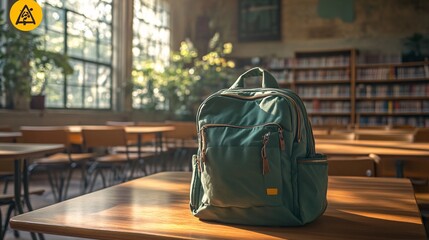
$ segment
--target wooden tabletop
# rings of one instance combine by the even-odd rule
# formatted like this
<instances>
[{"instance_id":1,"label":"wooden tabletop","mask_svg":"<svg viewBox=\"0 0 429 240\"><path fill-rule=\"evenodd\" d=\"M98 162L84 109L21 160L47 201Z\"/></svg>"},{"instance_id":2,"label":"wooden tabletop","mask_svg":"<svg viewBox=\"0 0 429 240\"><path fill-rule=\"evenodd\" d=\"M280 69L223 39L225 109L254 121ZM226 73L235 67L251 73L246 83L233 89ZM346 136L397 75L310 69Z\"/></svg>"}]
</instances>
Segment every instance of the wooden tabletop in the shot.
<instances>
[{"instance_id":1,"label":"wooden tabletop","mask_svg":"<svg viewBox=\"0 0 429 240\"><path fill-rule=\"evenodd\" d=\"M22 133L20 132L0 132L0 138L14 138L21 137L22 135Z\"/></svg>"},{"instance_id":2,"label":"wooden tabletop","mask_svg":"<svg viewBox=\"0 0 429 240\"><path fill-rule=\"evenodd\" d=\"M329 156L334 156L338 155L343 156L360 156L372 154L376 154L387 159L399 159L397 158L406 159L428 159L429 155L429 151L421 150L407 149L387 147L369 146L349 145L337 143L323 143L316 140L316 151L325 154Z\"/></svg>"},{"instance_id":3,"label":"wooden tabletop","mask_svg":"<svg viewBox=\"0 0 429 240\"><path fill-rule=\"evenodd\" d=\"M166 125L167 126L124 126L126 132L129 133L152 133L167 132L175 130L175 127ZM68 126L70 132L73 133L79 133L85 128L100 128L113 127L111 126L107 126L93 125L95 126L89 125L74 125L72 126ZM114 126L117 127L119 126Z\"/></svg>"},{"instance_id":4,"label":"wooden tabletop","mask_svg":"<svg viewBox=\"0 0 429 240\"><path fill-rule=\"evenodd\" d=\"M371 147L394 148L410 150L418 150L429 151L429 143L415 143L411 142L391 141L386 141L364 140L349 140L327 139L317 139L316 137L316 143L323 144L332 144L347 145L356 146Z\"/></svg>"},{"instance_id":5,"label":"wooden tabletop","mask_svg":"<svg viewBox=\"0 0 429 240\"><path fill-rule=\"evenodd\" d=\"M181 172L169 172L154 175L125 183L82 196L14 217L11 221L11 227L18 230L41 232L50 234L99 239L137 240L148 239L273 239L425 239L425 231L420 218L410 182L405 179L377 178L329 177L328 207L324 215L314 222L302 227L262 227L224 224L200 221L192 215L189 209L189 186L192 174Z\"/></svg>"},{"instance_id":6,"label":"wooden tabletop","mask_svg":"<svg viewBox=\"0 0 429 240\"><path fill-rule=\"evenodd\" d=\"M25 158L30 156L32 157L36 157L52 153L56 153L64 149L64 145L60 144L41 144L21 143L0 143L0 159L4 158L8 159Z\"/></svg>"}]
</instances>

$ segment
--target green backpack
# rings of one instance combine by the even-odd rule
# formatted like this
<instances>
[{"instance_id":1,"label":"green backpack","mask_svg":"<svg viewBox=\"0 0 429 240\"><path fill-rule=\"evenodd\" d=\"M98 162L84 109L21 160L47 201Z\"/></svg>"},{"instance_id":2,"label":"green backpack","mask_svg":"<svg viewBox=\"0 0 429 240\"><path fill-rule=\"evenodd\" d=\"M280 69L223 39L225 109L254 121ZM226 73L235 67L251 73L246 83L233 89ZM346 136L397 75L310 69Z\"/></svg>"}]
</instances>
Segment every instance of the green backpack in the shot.
<instances>
[{"instance_id":1,"label":"green backpack","mask_svg":"<svg viewBox=\"0 0 429 240\"><path fill-rule=\"evenodd\" d=\"M192 157L193 172L190 195L190 205L192 213L202 220L210 220L228 223L254 225L279 226L293 226L302 225L312 221L323 214L327 206L326 196L327 188L327 163L326 156L316 153L312 129L302 100L292 90L280 89L274 77L268 72L259 68L254 68L242 74L231 87L217 92L208 97L200 106L196 116L199 146L198 153ZM243 79L252 76L262 76L262 88L244 89Z\"/></svg>"}]
</instances>

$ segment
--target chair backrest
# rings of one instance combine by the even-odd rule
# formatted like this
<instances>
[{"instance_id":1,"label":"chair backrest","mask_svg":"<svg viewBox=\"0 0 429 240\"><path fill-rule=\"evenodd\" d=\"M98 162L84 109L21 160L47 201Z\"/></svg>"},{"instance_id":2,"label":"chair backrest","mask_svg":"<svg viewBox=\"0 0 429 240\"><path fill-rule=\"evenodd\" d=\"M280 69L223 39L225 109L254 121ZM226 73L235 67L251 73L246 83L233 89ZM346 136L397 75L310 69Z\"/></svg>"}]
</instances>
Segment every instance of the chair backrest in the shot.
<instances>
[{"instance_id":1,"label":"chair backrest","mask_svg":"<svg viewBox=\"0 0 429 240\"><path fill-rule=\"evenodd\" d=\"M175 121L168 121L165 123L169 125L175 127L175 130L170 132L166 132L165 135L167 139L171 139L171 138L184 140L195 139L197 138L197 133L196 126L195 122Z\"/></svg>"},{"instance_id":2,"label":"chair backrest","mask_svg":"<svg viewBox=\"0 0 429 240\"><path fill-rule=\"evenodd\" d=\"M57 126L47 127L49 126L21 126L20 130L22 134L22 138L21 139L23 143L35 143L58 144L63 144L67 147L71 146L70 145L69 132L67 127Z\"/></svg>"},{"instance_id":3,"label":"chair backrest","mask_svg":"<svg viewBox=\"0 0 429 240\"><path fill-rule=\"evenodd\" d=\"M158 127L163 127L170 124L167 124L163 122L136 122L135 126L141 126ZM144 134L143 136L142 143L145 144L151 143L151 144L155 142L156 138L156 134ZM165 134L164 135L165 137Z\"/></svg>"},{"instance_id":4,"label":"chair backrest","mask_svg":"<svg viewBox=\"0 0 429 240\"><path fill-rule=\"evenodd\" d=\"M129 121L106 121L106 125L109 126L131 126L135 125L135 122Z\"/></svg>"},{"instance_id":5,"label":"chair backrest","mask_svg":"<svg viewBox=\"0 0 429 240\"><path fill-rule=\"evenodd\" d=\"M369 156L352 157L348 156L337 156L335 157L328 157L328 175L333 176L356 176L371 177L375 176L376 172L375 170L376 166L376 161L373 157Z\"/></svg>"},{"instance_id":6,"label":"chair backrest","mask_svg":"<svg viewBox=\"0 0 429 240\"><path fill-rule=\"evenodd\" d=\"M385 133L381 132L378 134L364 134L366 133L361 134L357 134L356 137L357 140L373 140L392 141L411 142L412 142L413 138L413 134L411 133Z\"/></svg>"},{"instance_id":7,"label":"chair backrest","mask_svg":"<svg viewBox=\"0 0 429 240\"><path fill-rule=\"evenodd\" d=\"M319 134L315 135L315 138L318 139L328 139L349 140L354 140L355 138L355 133L347 130L331 130L330 134Z\"/></svg>"},{"instance_id":8,"label":"chair backrest","mask_svg":"<svg viewBox=\"0 0 429 240\"><path fill-rule=\"evenodd\" d=\"M12 128L10 126L4 125L0 125L0 132L8 132L12 131Z\"/></svg>"},{"instance_id":9,"label":"chair backrest","mask_svg":"<svg viewBox=\"0 0 429 240\"><path fill-rule=\"evenodd\" d=\"M417 128L414 134L413 141L416 142L429 142L429 128Z\"/></svg>"},{"instance_id":10,"label":"chair backrest","mask_svg":"<svg viewBox=\"0 0 429 240\"><path fill-rule=\"evenodd\" d=\"M83 141L85 148L109 147L122 146L127 146L127 136L124 128L122 127L104 126L106 127L88 128L83 128L82 131Z\"/></svg>"}]
</instances>

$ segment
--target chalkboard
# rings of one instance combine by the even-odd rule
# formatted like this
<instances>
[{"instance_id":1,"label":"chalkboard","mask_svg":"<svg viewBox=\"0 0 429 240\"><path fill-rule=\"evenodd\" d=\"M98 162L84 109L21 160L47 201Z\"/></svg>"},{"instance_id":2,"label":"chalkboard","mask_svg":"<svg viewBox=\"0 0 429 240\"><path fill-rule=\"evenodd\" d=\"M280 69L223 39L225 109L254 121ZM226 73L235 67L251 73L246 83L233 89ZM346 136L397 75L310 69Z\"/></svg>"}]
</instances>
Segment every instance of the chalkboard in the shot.
<instances>
[{"instance_id":1,"label":"chalkboard","mask_svg":"<svg viewBox=\"0 0 429 240\"><path fill-rule=\"evenodd\" d=\"M281 0L239 0L238 5L239 12L238 29L238 37L239 41L256 41L279 40L281 39Z\"/></svg>"}]
</instances>

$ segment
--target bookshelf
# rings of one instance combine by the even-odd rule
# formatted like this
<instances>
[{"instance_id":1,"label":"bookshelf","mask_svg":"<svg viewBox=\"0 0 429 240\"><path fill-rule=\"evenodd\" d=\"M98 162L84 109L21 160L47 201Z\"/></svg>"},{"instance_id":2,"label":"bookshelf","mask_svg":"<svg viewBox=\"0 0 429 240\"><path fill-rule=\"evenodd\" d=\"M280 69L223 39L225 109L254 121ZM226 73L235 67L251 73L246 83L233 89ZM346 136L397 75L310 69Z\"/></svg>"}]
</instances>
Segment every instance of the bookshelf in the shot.
<instances>
[{"instance_id":1,"label":"bookshelf","mask_svg":"<svg viewBox=\"0 0 429 240\"><path fill-rule=\"evenodd\" d=\"M314 126L321 125L348 125L354 123L354 107L355 109L353 88L354 78L354 62L356 51L353 49L341 49L337 50L317 51L304 51L296 52L294 58L275 58L268 61L267 68L278 78L280 87L293 89L303 100L311 121Z\"/></svg>"},{"instance_id":2,"label":"bookshelf","mask_svg":"<svg viewBox=\"0 0 429 240\"><path fill-rule=\"evenodd\" d=\"M307 111L313 126L322 125L340 125L344 126L351 125L367 126L390 125L410 125L418 127L429 127L429 61L419 62L410 62L402 63L400 56L396 55L391 56L360 54L354 49L345 49L341 50L307 51L296 52L294 58L271 58L265 61L266 67L278 79L280 87L289 88L298 93L306 105Z\"/></svg>"},{"instance_id":3,"label":"bookshelf","mask_svg":"<svg viewBox=\"0 0 429 240\"><path fill-rule=\"evenodd\" d=\"M363 63L356 64L357 73L356 80L356 105L357 125L362 126L385 125L409 125L421 127L429 127L429 62L411 62L403 63L397 61L390 63L377 63L373 64Z\"/></svg>"}]
</instances>

